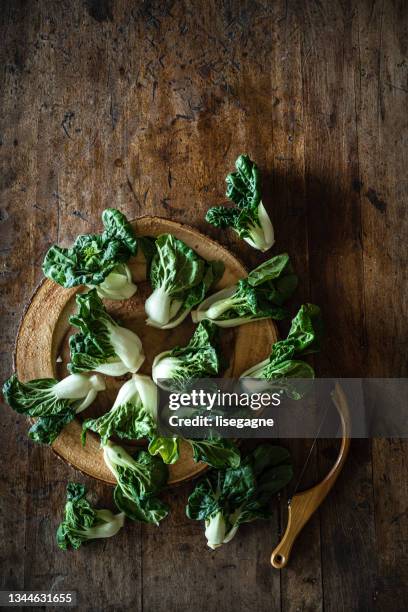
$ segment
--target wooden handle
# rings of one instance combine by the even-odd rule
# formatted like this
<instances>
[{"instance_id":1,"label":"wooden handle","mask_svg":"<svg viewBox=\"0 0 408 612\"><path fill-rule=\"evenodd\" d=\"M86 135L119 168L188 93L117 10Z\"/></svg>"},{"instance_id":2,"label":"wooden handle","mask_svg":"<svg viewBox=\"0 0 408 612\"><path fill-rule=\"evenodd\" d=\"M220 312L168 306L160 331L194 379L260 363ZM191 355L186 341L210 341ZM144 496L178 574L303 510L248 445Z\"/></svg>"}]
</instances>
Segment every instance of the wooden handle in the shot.
<instances>
[{"instance_id":1,"label":"wooden handle","mask_svg":"<svg viewBox=\"0 0 408 612\"><path fill-rule=\"evenodd\" d=\"M338 457L330 471L322 481L307 491L294 495L288 506L288 521L285 533L277 546L272 553L271 558L271 563L274 568L281 569L287 565L292 547L298 535L304 526L323 501L333 486L346 460L350 445L350 434L351 428L350 415L345 394L340 386L337 382L332 397L340 416L342 432L342 441Z\"/></svg>"}]
</instances>

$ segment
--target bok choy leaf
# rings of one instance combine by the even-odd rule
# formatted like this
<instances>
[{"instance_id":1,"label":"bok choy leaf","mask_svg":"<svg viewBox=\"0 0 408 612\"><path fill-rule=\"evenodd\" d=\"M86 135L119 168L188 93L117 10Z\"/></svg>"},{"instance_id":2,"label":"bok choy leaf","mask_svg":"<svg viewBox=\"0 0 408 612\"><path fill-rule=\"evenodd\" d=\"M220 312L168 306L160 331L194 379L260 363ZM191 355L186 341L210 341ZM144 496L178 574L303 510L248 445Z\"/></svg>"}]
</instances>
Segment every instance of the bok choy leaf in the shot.
<instances>
[{"instance_id":1,"label":"bok choy leaf","mask_svg":"<svg viewBox=\"0 0 408 612\"><path fill-rule=\"evenodd\" d=\"M138 439L153 436L156 428L156 419L158 399L158 391L156 386L149 376L134 374L131 379L124 383L120 389L112 408L105 414L98 418L88 419L83 423L82 434L84 444L88 428L100 435L102 444L106 444L109 438L115 435L122 439Z\"/></svg>"},{"instance_id":2,"label":"bok choy leaf","mask_svg":"<svg viewBox=\"0 0 408 612\"><path fill-rule=\"evenodd\" d=\"M64 287L68 288L82 284L97 290L99 297L115 300L127 299L135 293L137 287L132 281L131 273L126 263L130 257L136 255L138 248L138 243L131 226L124 215L116 209L108 208L102 214L104 229L103 234L88 234L78 236L71 248L64 248L54 245L48 250L43 263L43 271L46 276Z\"/></svg>"},{"instance_id":3,"label":"bok choy leaf","mask_svg":"<svg viewBox=\"0 0 408 612\"><path fill-rule=\"evenodd\" d=\"M123 526L125 517L125 513L114 514L109 510L104 509L100 510L94 509L85 497L86 491L85 486L81 484L68 483L67 490L67 499L64 512L64 519L58 528L56 536L58 545L61 549L66 550L70 547L77 549L84 543L92 539L106 538L114 536Z\"/></svg>"},{"instance_id":4,"label":"bok choy leaf","mask_svg":"<svg viewBox=\"0 0 408 612\"><path fill-rule=\"evenodd\" d=\"M217 375L220 369L220 361L218 341L218 331L211 321L203 321L196 329L187 346L183 347L176 347L171 350L165 351L155 357L152 367L152 378L161 387L168 390L183 390L192 380Z\"/></svg>"},{"instance_id":5,"label":"bok choy leaf","mask_svg":"<svg viewBox=\"0 0 408 612\"><path fill-rule=\"evenodd\" d=\"M236 161L236 172L227 175L226 180L227 186L226 197L235 203L235 207L218 206L209 209L206 215L207 222L217 227L224 229L230 227L252 247L265 252L274 245L274 234L273 227L267 212L261 200L261 185L259 169L255 163L246 155L240 155Z\"/></svg>"},{"instance_id":6,"label":"bok choy leaf","mask_svg":"<svg viewBox=\"0 0 408 612\"><path fill-rule=\"evenodd\" d=\"M219 469L230 467L238 467L241 459L239 450L233 440L225 439L215 436L210 436L205 439L184 439L192 448L194 461L206 463L212 467ZM150 442L148 450L153 455L160 455L163 460L166 464L173 464L179 459L180 445L180 438L176 437L167 438L165 437L154 437Z\"/></svg>"},{"instance_id":7,"label":"bok choy leaf","mask_svg":"<svg viewBox=\"0 0 408 612\"><path fill-rule=\"evenodd\" d=\"M291 480L293 474L288 451L281 447L264 444L259 446L241 462L239 467L216 471L212 471L208 477L196 486L189 498L186 510L187 516L194 520L204 520L207 543L210 548L215 549L228 542L235 536L240 524L253 521L257 519L268 519L271 515L269 505L271 498Z\"/></svg>"},{"instance_id":8,"label":"bok choy leaf","mask_svg":"<svg viewBox=\"0 0 408 612\"><path fill-rule=\"evenodd\" d=\"M271 318L279 320L287 317L287 310L282 307L284 303L293 293L297 285L297 277L294 273L288 254L284 253L273 257L250 272L246 278L239 280L237 284L229 288L220 291L206 298L192 314L193 321L198 322L208 319L221 327L232 327L240 325L256 320Z\"/></svg>"},{"instance_id":9,"label":"bok choy leaf","mask_svg":"<svg viewBox=\"0 0 408 612\"><path fill-rule=\"evenodd\" d=\"M107 466L114 475L117 481L117 485L114 491L114 500L117 507L131 519L158 525L160 521L166 517L169 511L168 506L159 500L156 496L168 481L168 468L159 457L155 457L144 451L138 451L133 457L120 446L108 441L103 447L104 459Z\"/></svg>"},{"instance_id":10,"label":"bok choy leaf","mask_svg":"<svg viewBox=\"0 0 408 612\"><path fill-rule=\"evenodd\" d=\"M72 325L81 330L70 337L70 344L71 362L67 365L70 372L96 371L111 376L120 376L128 372L134 373L139 369L145 358L139 337L132 331L118 325L106 311L101 300L98 296L96 290L92 290L87 293L77 295L76 300L78 308L77 314L71 316L69 320Z\"/></svg>"},{"instance_id":11,"label":"bok choy leaf","mask_svg":"<svg viewBox=\"0 0 408 612\"><path fill-rule=\"evenodd\" d=\"M165 234L158 237L156 241L156 252L151 263L150 276L153 292L146 301L145 308L148 317L147 324L156 327L166 329L172 328L180 324L186 317L193 307L202 301L208 291L222 276L225 266L220 262L206 262L192 249L180 240L169 234Z\"/></svg>"},{"instance_id":12,"label":"bok choy leaf","mask_svg":"<svg viewBox=\"0 0 408 612\"><path fill-rule=\"evenodd\" d=\"M292 321L289 333L286 339L278 341L273 345L271 354L269 358L251 367L242 374L240 378L251 378L264 379L269 381L276 380L289 396L296 400L303 396L303 392L290 383L289 379L293 378L300 379L314 378L314 370L309 364L302 360L296 359L300 356L319 351L323 328L320 308L312 304L307 304L302 306Z\"/></svg>"},{"instance_id":13,"label":"bok choy leaf","mask_svg":"<svg viewBox=\"0 0 408 612\"><path fill-rule=\"evenodd\" d=\"M17 412L37 419L28 432L29 437L38 443L52 444L65 425L74 419L75 415L84 410L94 401L99 391L105 389L104 379L98 375L72 374L60 381L53 378L36 379L25 383L20 382L15 373L3 384L3 395L10 407Z\"/></svg>"}]
</instances>

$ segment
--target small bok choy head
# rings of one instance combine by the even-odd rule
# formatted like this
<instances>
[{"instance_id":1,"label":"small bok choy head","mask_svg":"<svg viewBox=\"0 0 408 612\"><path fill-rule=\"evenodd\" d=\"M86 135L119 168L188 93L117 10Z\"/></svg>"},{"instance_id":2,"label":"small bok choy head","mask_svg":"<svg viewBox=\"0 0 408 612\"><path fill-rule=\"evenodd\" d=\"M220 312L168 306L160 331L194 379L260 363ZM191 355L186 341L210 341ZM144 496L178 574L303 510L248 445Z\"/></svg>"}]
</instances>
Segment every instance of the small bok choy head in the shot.
<instances>
[{"instance_id":1,"label":"small bok choy head","mask_svg":"<svg viewBox=\"0 0 408 612\"><path fill-rule=\"evenodd\" d=\"M71 361L68 365L69 371L73 373L88 371L95 371L112 376L120 376L128 372L134 373L139 369L145 358L139 337L132 331L118 325L106 311L101 300L98 296L96 290L91 290L87 293L77 295L76 300L78 308L77 314L71 316L69 320L72 325L80 329L80 332L71 336L69 340Z\"/></svg>"},{"instance_id":2,"label":"small bok choy head","mask_svg":"<svg viewBox=\"0 0 408 612\"><path fill-rule=\"evenodd\" d=\"M91 288L95 287L100 297L115 300L127 299L135 293L137 287L132 281L132 276L126 263L130 257L136 255L138 248L138 244L132 228L124 215L116 209L108 208L102 214L104 229L103 234L88 234L78 236L71 248L64 248L54 245L48 250L43 263L43 271L46 276L64 287L68 288L82 284Z\"/></svg>"},{"instance_id":3,"label":"small bok choy head","mask_svg":"<svg viewBox=\"0 0 408 612\"><path fill-rule=\"evenodd\" d=\"M204 321L199 324L186 347L177 347L161 353L155 357L152 367L152 378L162 388L169 390L183 390L195 379L204 378L218 375L220 368L219 333L215 325L209 321Z\"/></svg>"},{"instance_id":4,"label":"small bok choy head","mask_svg":"<svg viewBox=\"0 0 408 612\"><path fill-rule=\"evenodd\" d=\"M320 308L312 304L304 304L292 321L289 333L286 339L278 341L273 345L271 354L269 358L251 367L242 374L241 378L263 379L269 381L277 381L280 387L285 390L286 394L294 399L300 399L304 394L301 383L291 384L289 379L309 379L314 378L314 370L309 364L297 357L316 352L320 349L320 344L323 333L323 327ZM244 386L251 388L251 381L244 381Z\"/></svg>"},{"instance_id":5,"label":"small bok choy head","mask_svg":"<svg viewBox=\"0 0 408 612\"><path fill-rule=\"evenodd\" d=\"M120 446L108 441L103 447L104 459L107 466L114 475L117 481L117 485L114 491L114 500L117 507L131 519L158 525L160 521L166 517L169 510L168 506L159 500L156 496L166 484L168 479L168 468L159 457L155 457L144 451L139 451L132 456Z\"/></svg>"},{"instance_id":6,"label":"small bok choy head","mask_svg":"<svg viewBox=\"0 0 408 612\"><path fill-rule=\"evenodd\" d=\"M237 284L229 288L222 290L206 298L192 314L193 321L197 322L208 319L221 327L235 327L256 320L271 318L279 320L287 317L287 310L281 306L292 295L297 285L297 277L294 273L288 254L284 253L273 257L250 272L246 278L239 280Z\"/></svg>"},{"instance_id":7,"label":"small bok choy head","mask_svg":"<svg viewBox=\"0 0 408 612\"><path fill-rule=\"evenodd\" d=\"M193 452L193 458L195 462L203 462L217 469L221 469L229 467L235 468L240 465L241 458L239 450L233 440L220 438L219 436L211 435L204 439L183 439L186 443L190 444ZM179 459L181 438L175 437L162 437L158 436L151 439L148 450L153 455L160 455L165 464L173 464Z\"/></svg>"},{"instance_id":8,"label":"small bok choy head","mask_svg":"<svg viewBox=\"0 0 408 612\"><path fill-rule=\"evenodd\" d=\"M84 421L82 431L82 439L85 444L86 433L89 429L100 435L102 444L106 444L109 438L115 435L122 439L132 440L153 436L156 429L156 420L158 400L158 389L149 376L134 374L131 379L124 383L120 389L112 408L105 414L97 418L88 419Z\"/></svg>"},{"instance_id":9,"label":"small bok choy head","mask_svg":"<svg viewBox=\"0 0 408 612\"><path fill-rule=\"evenodd\" d=\"M64 518L57 530L56 536L58 545L61 549L66 550L70 547L77 549L84 543L92 539L106 538L114 536L123 526L125 517L124 513L114 514L109 510L104 509L100 510L94 509L85 497L86 492L85 485L73 483L68 483L67 490L67 499L64 512Z\"/></svg>"},{"instance_id":10,"label":"small bok choy head","mask_svg":"<svg viewBox=\"0 0 408 612\"><path fill-rule=\"evenodd\" d=\"M157 251L151 263L150 276L153 292L146 301L145 308L148 317L147 324L158 328L167 329L175 327L183 321L194 306L201 302L210 288L220 279L225 268L221 262L207 262L183 242L168 233L157 237L156 246Z\"/></svg>"},{"instance_id":11,"label":"small bok choy head","mask_svg":"<svg viewBox=\"0 0 408 612\"><path fill-rule=\"evenodd\" d=\"M25 383L19 381L17 375L13 374L3 385L3 395L10 407L17 412L37 419L28 432L29 437L38 443L51 444L55 440L65 425L74 419L75 415L84 410L94 401L99 391L105 389L104 379L98 375L73 374L60 381L53 378L36 379Z\"/></svg>"},{"instance_id":12,"label":"small bok choy head","mask_svg":"<svg viewBox=\"0 0 408 612\"><path fill-rule=\"evenodd\" d=\"M229 468L225 470L214 471L204 480L198 484L188 500L186 511L188 517L195 520L204 520L207 543L210 548L215 549L228 542L235 536L240 524L253 521L257 519L267 519L271 516L269 505L271 498L291 480L293 474L288 451L281 447L264 444L259 446L243 460L238 468Z\"/></svg>"},{"instance_id":13,"label":"small bok choy head","mask_svg":"<svg viewBox=\"0 0 408 612\"><path fill-rule=\"evenodd\" d=\"M218 206L208 209L206 216L207 222L222 229L230 227L252 247L265 252L274 245L274 233L272 224L261 200L261 185L259 169L255 163L246 155L240 155L236 161L236 172L229 174L226 178L227 186L226 197L235 202L235 207Z\"/></svg>"}]
</instances>

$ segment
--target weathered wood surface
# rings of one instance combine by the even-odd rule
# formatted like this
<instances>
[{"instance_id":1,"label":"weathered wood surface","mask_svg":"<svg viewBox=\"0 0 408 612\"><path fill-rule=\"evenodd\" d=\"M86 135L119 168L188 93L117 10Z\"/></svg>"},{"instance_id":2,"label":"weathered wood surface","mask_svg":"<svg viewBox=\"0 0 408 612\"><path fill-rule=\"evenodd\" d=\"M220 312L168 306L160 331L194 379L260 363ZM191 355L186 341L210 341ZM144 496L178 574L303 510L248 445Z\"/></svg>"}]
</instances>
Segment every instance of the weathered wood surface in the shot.
<instances>
[{"instance_id":1,"label":"weathered wood surface","mask_svg":"<svg viewBox=\"0 0 408 612\"><path fill-rule=\"evenodd\" d=\"M2 60L0 214L2 380L11 373L13 345L19 318L41 275L42 254L52 242L68 243L79 233L99 228L101 210L116 205L131 217L150 213L192 224L229 247L250 266L260 257L232 236L208 226L202 218L208 206L223 200L224 178L239 152L246 151L258 161L265 175L266 201L274 221L278 250L288 249L302 279L298 297L318 302L324 310L328 337L324 352L315 359L321 374L407 376L407 183L408 8L406 2L351 0L338 2L242 1L136 2L105 0L39 1L5 0L1 7ZM1 587L12 589L77 589L83 610L208 610L216 606L227 611L256 610L404 610L408 608L407 444L397 441L353 442L348 462L333 492L298 540L289 568L280 574L270 568L269 557L285 518L284 499L272 522L244 526L238 538L214 553L206 549L201 526L185 519L184 507L190 484L168 495L174 512L159 528L129 524L115 539L69 554L58 551L53 540L68 479L85 481L100 505L111 505L111 489L79 475L49 452L26 441L26 421L5 408L1 414ZM307 479L310 483L327 471L336 452L332 444L322 442L314 450ZM291 445L300 461L309 445L297 442Z\"/></svg>"}]
</instances>

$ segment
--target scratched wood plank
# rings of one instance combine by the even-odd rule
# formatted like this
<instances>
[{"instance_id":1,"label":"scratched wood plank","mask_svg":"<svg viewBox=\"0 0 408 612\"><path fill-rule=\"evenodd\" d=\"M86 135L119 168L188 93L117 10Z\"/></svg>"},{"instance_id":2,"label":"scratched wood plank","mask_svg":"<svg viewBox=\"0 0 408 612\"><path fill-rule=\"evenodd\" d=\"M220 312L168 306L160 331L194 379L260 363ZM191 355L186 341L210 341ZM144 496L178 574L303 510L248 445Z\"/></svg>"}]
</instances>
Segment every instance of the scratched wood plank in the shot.
<instances>
[{"instance_id":1,"label":"scratched wood plank","mask_svg":"<svg viewBox=\"0 0 408 612\"><path fill-rule=\"evenodd\" d=\"M310 4L304 14L302 57L305 115L306 185L309 237L309 268L312 300L322 306L327 334L323 350L318 360L320 376L342 375L347 376L364 375L364 282L361 244L360 199L353 186L359 175L354 77L357 68L354 50L355 5L351 2ZM372 610L375 585L375 538L371 470L370 441L356 441L352 445L348 462L333 491L320 509L321 525L323 590L324 610ZM320 441L318 459L321 478L328 472L338 453L335 443Z\"/></svg>"},{"instance_id":2,"label":"scratched wood plank","mask_svg":"<svg viewBox=\"0 0 408 612\"><path fill-rule=\"evenodd\" d=\"M266 184L267 201L272 211L276 230L276 252L289 252L300 281L296 295L291 302L291 313L295 313L300 304L311 301L308 279L308 226L304 221L307 217L307 207L305 189L305 141L301 46L302 42L302 15L291 6L284 4L280 17L271 28L272 40L270 59L270 74L273 95L270 101L272 122L271 157L273 172ZM282 610L293 611L307 609L317 611L323 609L320 530L319 517L316 513L296 542L289 565L281 574L281 590ZM287 492L289 496L293 495L296 486L300 490L313 486L318 480L316 457L317 449L312 440L281 440L291 451L295 470L294 480ZM282 494L280 521L281 533L286 528L288 496ZM281 326L283 334L287 333L288 322ZM302 469L307 460L307 468L299 482Z\"/></svg>"},{"instance_id":3,"label":"scratched wood plank","mask_svg":"<svg viewBox=\"0 0 408 612\"><path fill-rule=\"evenodd\" d=\"M31 91L23 86L21 76L26 63L25 30L20 7L8 5L2 8L0 20L2 36L1 55L3 94L1 98L0 174L1 200L0 216L1 300L1 381L11 374L14 340L23 305L28 299L38 279L38 248L42 249L50 234L54 234L56 225L54 218L47 219L49 210L41 208L41 190L48 182L48 174L43 174L40 186L31 176L36 177L36 169L41 160L31 152L35 146L37 125L31 121L35 113L29 118L25 111L32 103ZM27 428L25 419L2 407L1 416L1 440L2 460L7 469L3 470L0 478L1 516L1 565L0 580L1 588L18 589L24 585L24 554L25 544L33 525L33 519L26 515L26 488L29 469L28 456L28 444L25 433ZM16 20L12 28L11 20Z\"/></svg>"},{"instance_id":4,"label":"scratched wood plank","mask_svg":"<svg viewBox=\"0 0 408 612\"><path fill-rule=\"evenodd\" d=\"M193 10L193 3L181 3L173 7L170 15L153 9L144 27L155 51L162 59L154 68L154 79L157 83L151 113L152 123L163 125L163 132L154 128L155 139L160 139L153 152L151 134L146 134L146 139L134 138L132 152L144 164L154 163L154 168L143 174L154 174L147 197L158 203L164 195L167 214L191 222L230 247L250 265L260 259L229 233L219 231L207 225L202 218L209 206L224 201L225 173L231 169L238 154L245 150L259 160L262 168L272 168L271 117L265 118L271 93L271 77L261 69L270 50L271 40L267 36L261 49L256 45L255 33L269 27L274 13L272 9L254 6L249 3L223 3L216 11L214 3L201 3L201 11ZM186 498L192 487L188 486L171 496L172 514L157 530L149 527L143 528L143 604L146 609L167 609L177 603L177 609L186 610L221 606L226 610L245 610L252 605L257 609L280 610L280 576L270 568L269 556L278 535L278 509L276 505L272 522L245 527L229 546L212 552L206 546L202 524L188 522L185 516ZM147 189L135 181L131 175L138 199ZM256 138L252 137L258 130L263 117L262 134ZM161 564L156 563L159 550ZM257 82L259 94L254 96ZM183 588L179 587L183 575Z\"/></svg>"},{"instance_id":5,"label":"scratched wood plank","mask_svg":"<svg viewBox=\"0 0 408 612\"><path fill-rule=\"evenodd\" d=\"M105 65L98 52L99 41L97 21L87 13L81 3L55 11L53 3L36 4L28 12L24 4L12 3L5 30L9 38L6 65L10 88L7 92L4 163L15 164L16 169L5 167L16 195L9 199L9 192L3 193L11 223L3 227L8 240L12 239L13 258L6 261L14 267L16 276L11 305L18 315L41 276L40 265L46 248L56 241L68 244L78 233L100 228L100 212L124 193L127 199L117 204L133 217L133 197L127 185L111 179L109 165L99 158L98 137L106 150L114 154L117 148L112 132L112 117L107 101ZM129 525L113 540L91 547L85 547L76 554L65 553L56 548L55 533L65 501L65 490L68 480L85 481L80 475L56 458L50 450L19 440L20 435L5 438L5 448L10 447L10 472L5 484L7 505L4 529L8 545L4 576L6 588L58 590L77 590L80 607L86 610L107 608L118 603L128 608L141 609L141 578L140 525ZM113 508L112 490L87 478L86 483L96 506ZM112 544L123 560L114 571ZM27 272L21 262L22 239L27 245L24 257L28 265ZM15 416L7 410L8 422L1 422L5 427L15 423ZM67 29L61 25L66 17L71 26ZM20 460L12 460L16 452L23 453ZM15 326L10 325L9 334L15 336ZM99 75L102 79L101 90L96 86ZM81 46L81 38L88 40L87 45ZM93 66L89 65L89 56L94 57ZM13 111L16 98L20 102ZM19 518L23 527L16 526Z\"/></svg>"},{"instance_id":6,"label":"scratched wood plank","mask_svg":"<svg viewBox=\"0 0 408 612\"><path fill-rule=\"evenodd\" d=\"M408 8L405 2L374 2L372 7L360 7L358 13L359 52L360 56L359 143L361 180L359 185L362 204L362 218L365 282L365 303L370 372L372 376L407 376L407 361L406 357L408 305L407 296L407 217L405 213L408 187L405 177L407 164L407 56ZM408 596L406 586L408 570L408 531L407 510L408 506L407 469L408 446L405 440L392 440L378 439L373 441L373 468L376 526L378 575L376 589L376 606L380 609L408 609ZM381 398L383 406L392 407L380 387L374 396L369 393L367 399L373 405Z\"/></svg>"}]
</instances>

